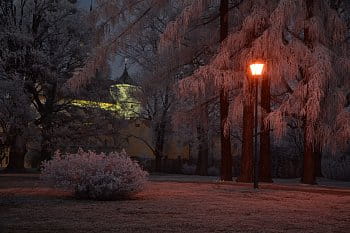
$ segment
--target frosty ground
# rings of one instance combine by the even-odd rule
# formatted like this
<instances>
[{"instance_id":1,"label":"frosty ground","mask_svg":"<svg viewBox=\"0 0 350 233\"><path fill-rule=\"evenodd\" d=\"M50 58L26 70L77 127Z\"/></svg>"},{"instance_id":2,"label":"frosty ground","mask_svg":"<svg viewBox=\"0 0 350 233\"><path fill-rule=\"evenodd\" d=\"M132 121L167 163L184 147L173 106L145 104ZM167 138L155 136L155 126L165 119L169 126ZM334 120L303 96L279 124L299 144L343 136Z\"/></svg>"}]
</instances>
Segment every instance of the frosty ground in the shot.
<instances>
[{"instance_id":1,"label":"frosty ground","mask_svg":"<svg viewBox=\"0 0 350 233\"><path fill-rule=\"evenodd\" d=\"M277 184L263 184L261 190L255 192L249 184L225 183L219 183L212 177L199 178L188 176L152 176L146 190L135 196L133 200L110 202L75 200L69 192L59 191L50 188L42 184L36 175L0 175L0 233L6 232L10 233L25 232L41 233L46 232L72 232L76 233L95 232L349 232L350 226L350 192L349 183L333 183L322 181L327 187L298 185L293 181L285 182L278 180ZM330 188L331 183L338 188Z\"/></svg>"}]
</instances>

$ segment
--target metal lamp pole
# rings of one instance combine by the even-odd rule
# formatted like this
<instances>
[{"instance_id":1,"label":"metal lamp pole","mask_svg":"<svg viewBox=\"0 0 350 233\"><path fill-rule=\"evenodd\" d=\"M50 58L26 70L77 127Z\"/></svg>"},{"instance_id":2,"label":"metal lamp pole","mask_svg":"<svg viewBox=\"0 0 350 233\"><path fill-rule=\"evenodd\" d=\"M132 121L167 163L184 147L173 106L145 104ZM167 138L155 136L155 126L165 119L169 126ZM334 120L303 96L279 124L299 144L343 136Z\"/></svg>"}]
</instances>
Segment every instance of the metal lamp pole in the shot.
<instances>
[{"instance_id":1,"label":"metal lamp pole","mask_svg":"<svg viewBox=\"0 0 350 233\"><path fill-rule=\"evenodd\" d=\"M258 126L258 91L259 79L262 78L263 68L264 70L264 64L262 63L255 63L250 65L250 68L252 76L254 83L255 100L254 113L254 156L253 175L254 189L258 189L259 187L258 181L259 183L258 177L259 171L258 173L259 168L258 143L258 134L257 130Z\"/></svg>"},{"instance_id":2,"label":"metal lamp pole","mask_svg":"<svg viewBox=\"0 0 350 233\"><path fill-rule=\"evenodd\" d=\"M254 189L258 189L259 188L258 181L258 170L259 166L258 159L258 137L257 133L258 123L258 78L256 77L254 81L255 89L255 95L254 118L255 116L254 123L254 171Z\"/></svg>"}]
</instances>

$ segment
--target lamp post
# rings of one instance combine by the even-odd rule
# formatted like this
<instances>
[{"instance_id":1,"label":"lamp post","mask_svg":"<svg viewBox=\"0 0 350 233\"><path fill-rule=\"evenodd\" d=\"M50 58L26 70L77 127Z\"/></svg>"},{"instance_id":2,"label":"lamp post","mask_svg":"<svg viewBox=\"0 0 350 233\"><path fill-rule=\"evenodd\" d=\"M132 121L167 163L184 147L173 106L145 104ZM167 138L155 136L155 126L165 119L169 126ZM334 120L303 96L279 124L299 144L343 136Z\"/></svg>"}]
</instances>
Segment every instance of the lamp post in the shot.
<instances>
[{"instance_id":1,"label":"lamp post","mask_svg":"<svg viewBox=\"0 0 350 233\"><path fill-rule=\"evenodd\" d=\"M257 133L258 121L258 89L259 79L263 78L264 63L260 62L255 62L250 65L250 69L251 73L254 83L255 96L254 117L254 167L253 171L254 177L253 175L254 185L254 189L258 189L259 188L258 183L258 171L259 167L258 158L258 146L257 142L258 137Z\"/></svg>"}]
</instances>

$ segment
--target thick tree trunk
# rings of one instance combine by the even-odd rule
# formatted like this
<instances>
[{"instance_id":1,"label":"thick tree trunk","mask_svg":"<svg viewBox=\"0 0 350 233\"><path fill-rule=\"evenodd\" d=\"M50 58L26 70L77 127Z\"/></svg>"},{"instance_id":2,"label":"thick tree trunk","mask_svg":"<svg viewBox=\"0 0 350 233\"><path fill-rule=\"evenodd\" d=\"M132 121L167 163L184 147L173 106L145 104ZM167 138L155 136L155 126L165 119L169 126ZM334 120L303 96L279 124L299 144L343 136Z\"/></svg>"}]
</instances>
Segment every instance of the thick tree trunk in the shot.
<instances>
[{"instance_id":1,"label":"thick tree trunk","mask_svg":"<svg viewBox=\"0 0 350 233\"><path fill-rule=\"evenodd\" d=\"M265 77L262 81L261 94L261 109L262 107L260 134L260 149L259 180L262 182L273 182L272 180L271 169L271 163L270 142L270 131L268 127L269 126L265 124L264 120L268 113L270 113L271 109L270 104L270 83L269 79Z\"/></svg>"},{"instance_id":2,"label":"thick tree trunk","mask_svg":"<svg viewBox=\"0 0 350 233\"><path fill-rule=\"evenodd\" d=\"M6 171L11 172L23 172L24 170L24 160L26 152L27 152L26 143L22 135L16 135L13 139L13 140L10 146L9 158L9 162L6 168Z\"/></svg>"},{"instance_id":3,"label":"thick tree trunk","mask_svg":"<svg viewBox=\"0 0 350 233\"><path fill-rule=\"evenodd\" d=\"M204 176L208 175L208 156L209 152L208 137L208 110L206 105L201 111L201 119L197 127L198 148L198 153L196 170L196 174L199 175Z\"/></svg>"},{"instance_id":4,"label":"thick tree trunk","mask_svg":"<svg viewBox=\"0 0 350 233\"><path fill-rule=\"evenodd\" d=\"M311 122L309 122L308 117L309 110L306 108L306 114L304 124L304 147L303 168L303 172L301 180L302 183L311 184L315 184L316 180L315 173L316 163L314 149L311 137L312 136L311 131L313 126ZM313 47L313 36L308 27L304 27L304 41L311 51ZM313 17L314 0L305 0L306 4L307 16L307 20ZM308 86L309 79L308 76L303 73L303 76ZM307 92L306 97L309 98L309 88L307 85Z\"/></svg>"},{"instance_id":5,"label":"thick tree trunk","mask_svg":"<svg viewBox=\"0 0 350 233\"><path fill-rule=\"evenodd\" d=\"M240 174L238 178L237 177L237 182L252 182L253 180L253 142L254 120L254 107L252 101L247 101L244 106L243 109L243 129L242 136L243 140L242 145L242 151L240 169Z\"/></svg>"},{"instance_id":6,"label":"thick tree trunk","mask_svg":"<svg viewBox=\"0 0 350 233\"><path fill-rule=\"evenodd\" d=\"M230 134L230 130L227 130L227 133L225 133L225 125L228 116L229 106L228 91L222 88L220 91L220 115L221 137L221 180L228 181L232 181L232 164L231 147ZM225 40L228 34L228 6L229 0L221 0L220 7L220 40L221 42Z\"/></svg>"},{"instance_id":7,"label":"thick tree trunk","mask_svg":"<svg viewBox=\"0 0 350 233\"><path fill-rule=\"evenodd\" d=\"M226 92L222 91L220 95L220 100L221 126L221 176L221 180L228 181L232 181L232 163L231 148L230 135L230 131L229 129L227 133L225 133L225 125L228 115L228 110L229 106L227 94Z\"/></svg>"},{"instance_id":8,"label":"thick tree trunk","mask_svg":"<svg viewBox=\"0 0 350 233\"><path fill-rule=\"evenodd\" d=\"M302 183L309 184L316 184L315 173L315 169L316 165L315 160L315 155L312 144L308 141L309 136L310 138L310 126L306 125L305 125L304 134L304 149L303 168L303 172L301 180Z\"/></svg>"},{"instance_id":9,"label":"thick tree trunk","mask_svg":"<svg viewBox=\"0 0 350 233\"><path fill-rule=\"evenodd\" d=\"M228 22L229 4L229 0L221 0L220 5L220 40L221 42L225 40L228 35Z\"/></svg>"}]
</instances>

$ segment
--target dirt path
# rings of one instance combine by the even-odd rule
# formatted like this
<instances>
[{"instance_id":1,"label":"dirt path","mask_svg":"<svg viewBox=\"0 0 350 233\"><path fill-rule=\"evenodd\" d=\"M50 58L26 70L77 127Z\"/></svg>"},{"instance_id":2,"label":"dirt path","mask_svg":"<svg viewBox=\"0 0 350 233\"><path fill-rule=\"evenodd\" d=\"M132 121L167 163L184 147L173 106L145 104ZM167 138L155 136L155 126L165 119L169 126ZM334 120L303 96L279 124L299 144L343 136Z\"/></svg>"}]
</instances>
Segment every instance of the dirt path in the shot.
<instances>
[{"instance_id":1,"label":"dirt path","mask_svg":"<svg viewBox=\"0 0 350 233\"><path fill-rule=\"evenodd\" d=\"M21 232L31 232L35 233L52 232L82 233L89 232L247 232L349 232L350 226L350 196L339 193L319 193L300 191L266 189L255 191L249 187L233 185L225 185L213 183L186 183L158 181L150 182L147 189L136 196L134 200L111 202L101 202L76 200L70 197L70 193L54 190L44 186L34 177L25 177L9 178L0 177L0 232L16 233Z\"/></svg>"}]
</instances>

